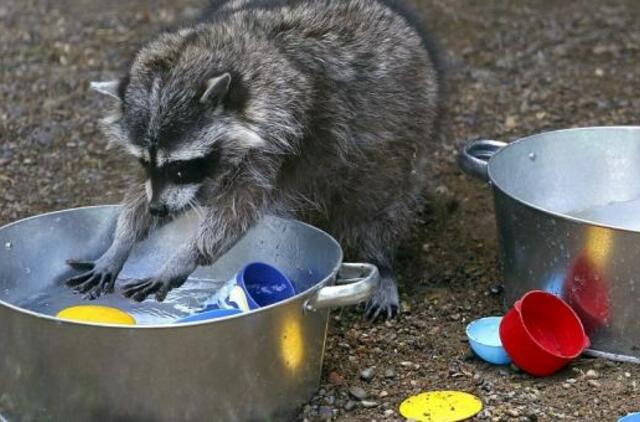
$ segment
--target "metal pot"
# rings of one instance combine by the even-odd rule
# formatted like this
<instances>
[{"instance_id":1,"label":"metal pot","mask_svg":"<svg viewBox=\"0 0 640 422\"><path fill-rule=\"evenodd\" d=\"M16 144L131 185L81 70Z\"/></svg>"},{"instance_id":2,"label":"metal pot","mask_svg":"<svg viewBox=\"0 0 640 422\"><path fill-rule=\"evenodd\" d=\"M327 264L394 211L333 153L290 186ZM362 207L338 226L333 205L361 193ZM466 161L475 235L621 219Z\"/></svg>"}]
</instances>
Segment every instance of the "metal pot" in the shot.
<instances>
[{"instance_id":1,"label":"metal pot","mask_svg":"<svg viewBox=\"0 0 640 422\"><path fill-rule=\"evenodd\" d=\"M291 418L300 404L309 400L319 385L330 307L357 303L369 298L378 283L378 272L375 266L367 264L343 264L340 245L326 233L300 222L268 217L213 266L200 268L192 277L226 280L248 261L261 261L277 266L293 281L298 294L289 300L239 316L182 325L151 325L125 326L75 323L21 308L15 305L44 290L51 288L69 273L64 260L71 256L96 258L110 245L118 207L106 206L82 208L47 214L23 220L0 229L0 420L51 420L184 421L220 420L229 421L278 420ZM125 277L149 272L172 253L172 245L186 237L194 220L185 218L166 226L135 250L123 271ZM350 278L345 285L333 286L339 272Z\"/></svg>"},{"instance_id":2,"label":"metal pot","mask_svg":"<svg viewBox=\"0 0 640 422\"><path fill-rule=\"evenodd\" d=\"M588 353L618 360L640 362L640 209L640 127L594 127L554 131L522 138L508 145L502 142L482 140L469 143L460 155L460 166L465 172L492 184L505 289L505 306L510 307L522 294L534 289L550 291L564 298L579 314L592 341L592 346Z\"/></svg>"}]
</instances>

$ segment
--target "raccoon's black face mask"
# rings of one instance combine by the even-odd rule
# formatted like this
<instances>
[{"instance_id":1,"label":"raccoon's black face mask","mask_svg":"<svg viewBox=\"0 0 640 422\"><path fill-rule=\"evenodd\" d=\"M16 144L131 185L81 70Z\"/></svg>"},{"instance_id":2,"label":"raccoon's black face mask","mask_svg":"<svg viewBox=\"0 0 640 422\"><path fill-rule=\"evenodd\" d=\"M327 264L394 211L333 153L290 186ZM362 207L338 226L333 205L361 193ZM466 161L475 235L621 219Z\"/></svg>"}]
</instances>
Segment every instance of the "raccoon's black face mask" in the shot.
<instances>
[{"instance_id":1,"label":"raccoon's black face mask","mask_svg":"<svg viewBox=\"0 0 640 422\"><path fill-rule=\"evenodd\" d=\"M217 154L215 151L203 157L187 160L167 162L159 166L152 151L149 155L151 160L139 158L140 163L144 169L147 178L146 187L149 203L149 209L151 214L162 217L182 211L195 203L198 194L206 179L215 173Z\"/></svg>"}]
</instances>

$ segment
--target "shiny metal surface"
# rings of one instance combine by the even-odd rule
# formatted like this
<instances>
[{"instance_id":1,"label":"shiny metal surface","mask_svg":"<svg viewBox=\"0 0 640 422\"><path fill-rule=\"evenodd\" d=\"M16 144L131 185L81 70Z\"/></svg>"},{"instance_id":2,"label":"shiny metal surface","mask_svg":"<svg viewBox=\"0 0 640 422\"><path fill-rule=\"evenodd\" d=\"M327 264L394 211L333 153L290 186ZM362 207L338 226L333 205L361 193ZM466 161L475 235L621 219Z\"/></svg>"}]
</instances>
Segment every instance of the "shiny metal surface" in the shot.
<instances>
[{"instance_id":1,"label":"shiny metal surface","mask_svg":"<svg viewBox=\"0 0 640 422\"><path fill-rule=\"evenodd\" d=\"M105 206L84 208L47 214L18 222L0 229L0 414L9 420L118 421L286 420L296 413L296 408L307 401L319 384L329 312L325 307L365 299L378 280L376 267L365 265L371 272L363 279L352 280L360 286L351 293L332 288L342 261L342 252L336 241L321 231L303 223L268 217L215 265L198 269L194 276L226 279L249 260L260 260L276 266L292 279L299 294L287 301L240 316L183 325L115 326L69 322L21 309L13 304L63 278L68 272L64 262L69 256L96 257L108 247L118 207ZM165 227L136 250L124 270L129 275L147 271L171 252L171 241L185 238L192 221L185 219ZM310 312L303 305L316 302L318 311Z\"/></svg>"},{"instance_id":2,"label":"shiny metal surface","mask_svg":"<svg viewBox=\"0 0 640 422\"><path fill-rule=\"evenodd\" d=\"M497 223L505 286L505 308L509 306L523 294L533 288L556 292L572 305L583 321L592 341L591 353L613 359L640 362L640 201L640 127L598 127L555 131L523 138L499 150L488 161L486 177L493 187ZM460 158L461 163L467 161L466 156L475 149L467 147ZM470 172L482 178L482 172Z\"/></svg>"},{"instance_id":3,"label":"shiny metal surface","mask_svg":"<svg viewBox=\"0 0 640 422\"><path fill-rule=\"evenodd\" d=\"M357 304L366 300L373 294L377 286L379 279L379 273L377 267L371 264L343 264L340 269L339 274L340 278L337 282L343 285L325 287L321 289L306 302L305 309L309 311L315 311L327 308Z\"/></svg>"}]
</instances>

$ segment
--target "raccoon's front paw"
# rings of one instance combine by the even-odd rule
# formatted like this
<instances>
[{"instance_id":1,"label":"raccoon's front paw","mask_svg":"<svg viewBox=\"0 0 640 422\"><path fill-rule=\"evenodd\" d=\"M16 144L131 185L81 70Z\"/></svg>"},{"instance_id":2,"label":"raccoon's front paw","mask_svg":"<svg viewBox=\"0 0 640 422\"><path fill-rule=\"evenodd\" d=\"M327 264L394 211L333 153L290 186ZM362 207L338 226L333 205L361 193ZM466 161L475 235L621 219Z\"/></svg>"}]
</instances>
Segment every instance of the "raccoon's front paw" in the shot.
<instances>
[{"instance_id":1,"label":"raccoon's front paw","mask_svg":"<svg viewBox=\"0 0 640 422\"><path fill-rule=\"evenodd\" d=\"M378 287L373 296L367 304L365 308L365 315L368 320L373 321L380 319L390 319L396 316L399 310L399 299L397 287L393 278L383 276Z\"/></svg>"},{"instance_id":2,"label":"raccoon's front paw","mask_svg":"<svg viewBox=\"0 0 640 422\"><path fill-rule=\"evenodd\" d=\"M88 299L93 300L106 293L113 293L116 279L120 269L113 266L104 264L99 261L89 261L73 260L71 259L66 261L68 265L77 270L83 270L84 272L78 275L66 279L64 283L78 293L84 293Z\"/></svg>"},{"instance_id":3,"label":"raccoon's front paw","mask_svg":"<svg viewBox=\"0 0 640 422\"><path fill-rule=\"evenodd\" d=\"M186 276L180 276L166 279L162 277L153 277L134 280L124 285L123 290L123 295L138 302L142 302L150 295L155 294L156 300L160 302L164 301L169 291L182 285L187 278Z\"/></svg>"}]
</instances>

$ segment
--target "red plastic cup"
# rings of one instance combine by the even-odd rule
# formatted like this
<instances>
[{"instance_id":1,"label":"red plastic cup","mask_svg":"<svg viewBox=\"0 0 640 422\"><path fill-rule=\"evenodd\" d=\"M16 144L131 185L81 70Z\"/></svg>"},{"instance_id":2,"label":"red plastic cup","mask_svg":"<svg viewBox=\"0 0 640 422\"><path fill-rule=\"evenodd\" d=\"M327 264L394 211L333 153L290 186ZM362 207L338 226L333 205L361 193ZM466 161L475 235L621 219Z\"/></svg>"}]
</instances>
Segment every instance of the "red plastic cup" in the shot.
<instances>
[{"instance_id":1,"label":"red plastic cup","mask_svg":"<svg viewBox=\"0 0 640 422\"><path fill-rule=\"evenodd\" d=\"M556 372L569 362L576 358L590 345L590 341L579 318L570 306L561 299L551 293L540 291L530 291L517 301L502 320L499 331L502 343L514 364L524 371L535 376L547 376Z\"/></svg>"}]
</instances>

